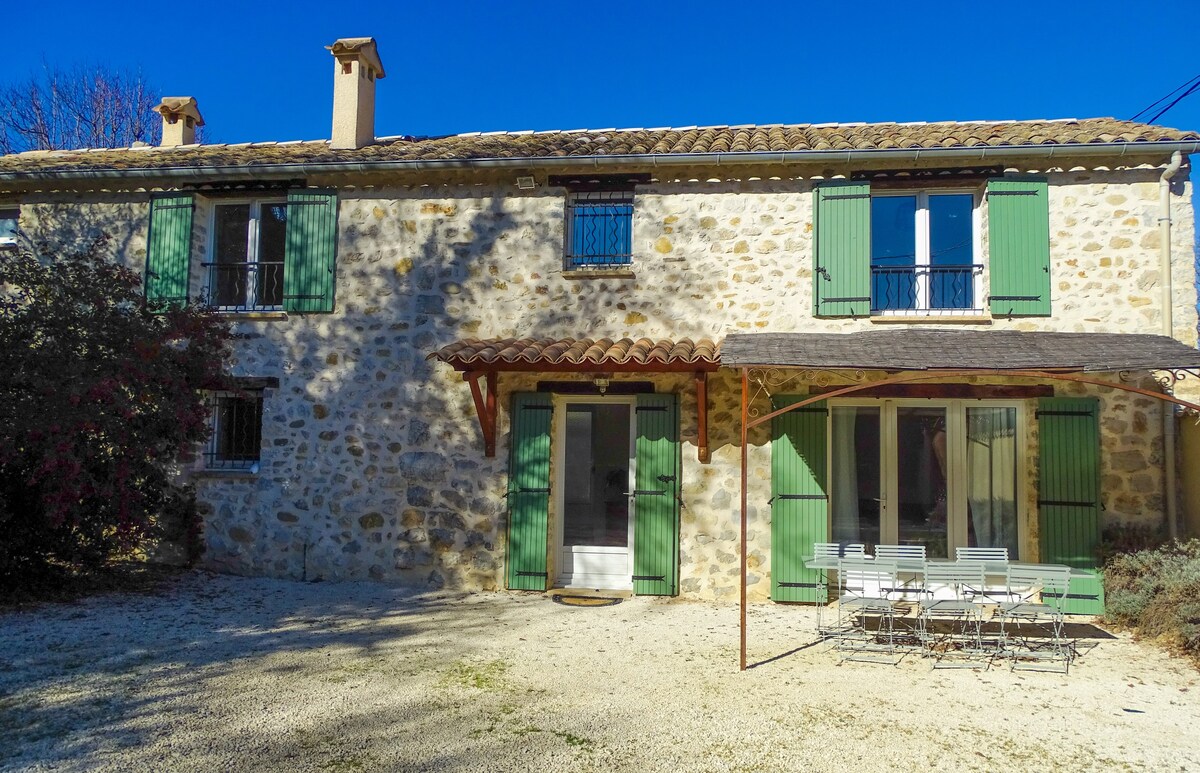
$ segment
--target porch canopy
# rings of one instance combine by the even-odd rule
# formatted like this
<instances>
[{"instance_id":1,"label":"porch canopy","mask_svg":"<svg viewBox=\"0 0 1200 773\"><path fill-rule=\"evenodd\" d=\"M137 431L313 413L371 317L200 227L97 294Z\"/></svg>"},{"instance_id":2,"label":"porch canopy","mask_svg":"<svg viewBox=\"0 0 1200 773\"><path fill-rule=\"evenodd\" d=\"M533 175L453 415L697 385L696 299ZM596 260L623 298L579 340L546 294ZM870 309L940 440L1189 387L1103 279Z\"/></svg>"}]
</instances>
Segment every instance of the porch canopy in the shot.
<instances>
[{"instance_id":1,"label":"porch canopy","mask_svg":"<svg viewBox=\"0 0 1200 773\"><path fill-rule=\"evenodd\" d=\"M463 339L447 345L428 355L426 359L442 361L459 370L470 384L485 444L485 454L490 457L495 455L496 423L496 379L499 372L587 373L596 377L613 373L642 373L689 372L694 374L698 411L699 457L702 462L708 462L707 425L707 374L720 368L720 346L710 339L684 339L530 338ZM486 386L486 395L482 390L479 382L482 377Z\"/></svg>"},{"instance_id":2,"label":"porch canopy","mask_svg":"<svg viewBox=\"0 0 1200 773\"><path fill-rule=\"evenodd\" d=\"M730 334L722 343L721 364L741 370L741 669L746 669L746 641L748 430L790 412L825 399L886 388L897 389L947 377L1002 376L1038 381L1057 380L1086 383L1137 393L1200 411L1200 405L1174 397L1169 388L1180 378L1200 375L1200 352L1168 336L1138 334L936 330L876 330L848 333L780 333ZM762 413L750 410L752 382L761 394L792 380L789 371L819 386L800 399ZM1160 389L1149 389L1131 383L1135 372L1154 372ZM829 388L822 385L826 375L836 375L850 383ZM885 372L881 378L868 378L866 371ZM1120 379L1101 376L1117 373Z\"/></svg>"},{"instance_id":3,"label":"porch canopy","mask_svg":"<svg viewBox=\"0 0 1200 773\"><path fill-rule=\"evenodd\" d=\"M938 330L891 330L850 333L772 333L728 335L721 347L721 360L726 367L775 367L832 370L926 371L930 370L1105 372L1148 370L1179 370L1200 368L1200 351L1162 335L1136 334Z\"/></svg>"}]
</instances>

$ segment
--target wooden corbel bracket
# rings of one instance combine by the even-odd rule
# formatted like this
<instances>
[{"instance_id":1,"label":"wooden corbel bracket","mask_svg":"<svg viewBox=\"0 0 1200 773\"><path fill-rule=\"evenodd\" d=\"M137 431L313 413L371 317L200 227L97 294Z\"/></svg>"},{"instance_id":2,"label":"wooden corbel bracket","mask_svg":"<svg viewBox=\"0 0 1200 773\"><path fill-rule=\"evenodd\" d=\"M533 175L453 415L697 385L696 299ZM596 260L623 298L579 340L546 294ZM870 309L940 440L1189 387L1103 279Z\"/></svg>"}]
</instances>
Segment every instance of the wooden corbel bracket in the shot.
<instances>
[{"instance_id":1,"label":"wooden corbel bracket","mask_svg":"<svg viewBox=\"0 0 1200 773\"><path fill-rule=\"evenodd\" d=\"M497 373L493 371L482 372L478 371L469 371L463 373L463 379L469 382L485 446L485 456L490 458L495 456L496 450L496 437ZM486 388L486 395L482 390L479 382L483 377Z\"/></svg>"},{"instance_id":2,"label":"wooden corbel bracket","mask_svg":"<svg viewBox=\"0 0 1200 773\"><path fill-rule=\"evenodd\" d=\"M695 375L697 409L698 453L698 462L706 464L710 462L710 450L708 440L707 401L707 379L708 373L704 371L697 371Z\"/></svg>"}]
</instances>

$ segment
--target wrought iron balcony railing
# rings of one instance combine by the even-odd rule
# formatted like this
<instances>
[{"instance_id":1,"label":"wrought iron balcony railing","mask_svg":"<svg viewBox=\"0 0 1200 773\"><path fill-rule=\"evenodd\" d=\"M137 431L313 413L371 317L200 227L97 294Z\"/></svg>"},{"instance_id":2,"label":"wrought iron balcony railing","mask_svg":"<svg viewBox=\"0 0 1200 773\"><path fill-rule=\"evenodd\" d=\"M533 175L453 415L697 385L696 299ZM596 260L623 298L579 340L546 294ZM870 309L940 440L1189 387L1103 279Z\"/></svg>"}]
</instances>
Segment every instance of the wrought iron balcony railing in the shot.
<instances>
[{"instance_id":1,"label":"wrought iron balcony railing","mask_svg":"<svg viewBox=\"0 0 1200 773\"><path fill-rule=\"evenodd\" d=\"M284 265L282 261L261 262L224 262L203 264L208 273L207 300L210 305L221 311L268 311L282 309Z\"/></svg>"},{"instance_id":2,"label":"wrought iron balcony railing","mask_svg":"<svg viewBox=\"0 0 1200 773\"><path fill-rule=\"evenodd\" d=\"M943 266L887 266L871 265L871 308L873 313L952 311L972 311L981 309L980 299L976 286L978 277L982 276L982 264Z\"/></svg>"}]
</instances>

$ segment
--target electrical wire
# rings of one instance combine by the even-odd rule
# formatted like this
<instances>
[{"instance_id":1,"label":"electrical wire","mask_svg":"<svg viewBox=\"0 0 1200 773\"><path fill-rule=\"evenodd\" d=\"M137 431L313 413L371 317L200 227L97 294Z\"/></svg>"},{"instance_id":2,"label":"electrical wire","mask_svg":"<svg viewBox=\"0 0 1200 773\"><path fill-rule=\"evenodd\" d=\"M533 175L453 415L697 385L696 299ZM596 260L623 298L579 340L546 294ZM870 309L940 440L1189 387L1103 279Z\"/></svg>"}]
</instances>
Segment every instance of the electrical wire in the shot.
<instances>
[{"instance_id":1,"label":"electrical wire","mask_svg":"<svg viewBox=\"0 0 1200 773\"><path fill-rule=\"evenodd\" d=\"M1186 97L1200 89L1200 74L1189 79L1183 84L1144 108L1128 120L1135 121L1146 115L1181 91L1182 93L1146 122L1151 124Z\"/></svg>"}]
</instances>

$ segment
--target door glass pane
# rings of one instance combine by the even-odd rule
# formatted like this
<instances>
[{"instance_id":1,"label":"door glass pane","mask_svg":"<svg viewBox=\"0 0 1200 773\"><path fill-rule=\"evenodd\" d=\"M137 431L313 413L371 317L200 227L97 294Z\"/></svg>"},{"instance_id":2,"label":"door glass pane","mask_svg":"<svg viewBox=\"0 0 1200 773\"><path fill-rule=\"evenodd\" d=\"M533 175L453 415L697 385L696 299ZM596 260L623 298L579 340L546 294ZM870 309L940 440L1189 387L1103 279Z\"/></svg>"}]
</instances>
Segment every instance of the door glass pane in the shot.
<instances>
[{"instance_id":1,"label":"door glass pane","mask_svg":"<svg viewBox=\"0 0 1200 773\"><path fill-rule=\"evenodd\" d=\"M1018 557L1017 530L1017 488L1016 407L967 407L967 459L968 545L983 547L1008 547L1010 558Z\"/></svg>"},{"instance_id":2,"label":"door glass pane","mask_svg":"<svg viewBox=\"0 0 1200 773\"><path fill-rule=\"evenodd\" d=\"M248 230L250 218L250 203L222 205L216 206L213 263L210 269L210 286L213 304L223 307L240 307L246 303L246 271Z\"/></svg>"},{"instance_id":3,"label":"door glass pane","mask_svg":"<svg viewBox=\"0 0 1200 773\"><path fill-rule=\"evenodd\" d=\"M930 407L898 407L897 412L897 499L898 543L908 545L925 545L929 557L948 558L947 503L947 448L946 409Z\"/></svg>"},{"instance_id":4,"label":"door glass pane","mask_svg":"<svg viewBox=\"0 0 1200 773\"><path fill-rule=\"evenodd\" d=\"M974 309L973 246L973 217L974 197L970 194L938 194L929 196L930 254L930 309Z\"/></svg>"},{"instance_id":5,"label":"door glass pane","mask_svg":"<svg viewBox=\"0 0 1200 773\"><path fill-rule=\"evenodd\" d=\"M879 542L881 521L880 430L880 410L876 407L850 406L834 406L832 410L832 479L831 484L832 540L839 542L860 542L872 547Z\"/></svg>"},{"instance_id":6,"label":"door glass pane","mask_svg":"<svg viewBox=\"0 0 1200 773\"><path fill-rule=\"evenodd\" d=\"M916 196L883 196L871 198L871 242L872 310L914 309L916 304L915 249L915 229L917 201Z\"/></svg>"},{"instance_id":7,"label":"door glass pane","mask_svg":"<svg viewBox=\"0 0 1200 773\"><path fill-rule=\"evenodd\" d=\"M281 306L283 301L283 275L286 238L286 220L287 208L283 202L261 204L259 234L259 245L257 269L257 306L262 307L274 307Z\"/></svg>"},{"instance_id":8,"label":"door glass pane","mask_svg":"<svg viewBox=\"0 0 1200 773\"><path fill-rule=\"evenodd\" d=\"M630 434L630 405L569 405L566 414L566 440L564 473L564 546L588 546L623 547L628 545Z\"/></svg>"}]
</instances>

